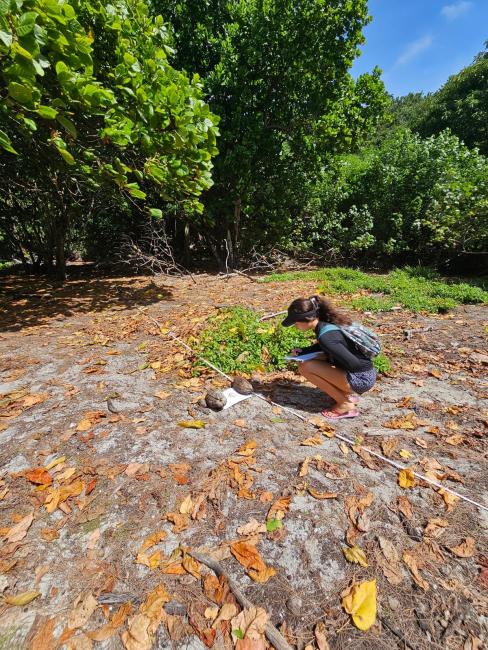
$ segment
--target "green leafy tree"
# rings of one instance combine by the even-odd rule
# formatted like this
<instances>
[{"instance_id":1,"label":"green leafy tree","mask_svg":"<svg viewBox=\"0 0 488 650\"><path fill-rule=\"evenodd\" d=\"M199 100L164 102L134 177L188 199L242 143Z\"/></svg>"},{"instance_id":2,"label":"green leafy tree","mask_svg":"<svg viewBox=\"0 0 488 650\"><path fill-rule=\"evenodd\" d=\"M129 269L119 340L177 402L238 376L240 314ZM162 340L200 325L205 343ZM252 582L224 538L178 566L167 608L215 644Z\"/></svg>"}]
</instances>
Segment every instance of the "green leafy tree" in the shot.
<instances>
[{"instance_id":1,"label":"green leafy tree","mask_svg":"<svg viewBox=\"0 0 488 650\"><path fill-rule=\"evenodd\" d=\"M214 186L204 197L206 223L210 223L211 242L217 254L220 243L232 264L232 257L253 247L287 239L319 172L332 152L350 149L360 142L364 132L373 127L387 100L378 70L354 82L347 72L363 41L362 28L368 21L366 0L304 0L298 3L291 0L152 0L155 11L167 16L173 26L175 52L172 59L177 67L198 72L204 80L206 95L213 111L221 117L220 155L215 159Z\"/></svg>"},{"instance_id":2,"label":"green leafy tree","mask_svg":"<svg viewBox=\"0 0 488 650\"><path fill-rule=\"evenodd\" d=\"M121 0L110 5L82 0L72 3L61 0L0 0L0 138L2 179L0 183L0 224L11 241L35 254L38 246L46 264L55 253L59 275L63 276L66 241L71 227L95 205L104 200L106 185L109 193L117 191L136 208L146 210L154 217L161 217L165 202L180 204L187 213L201 212L200 194L211 186L211 157L216 154L217 120L203 100L198 75L191 78L169 65L170 38L161 16L151 17L144 0ZM16 212L24 213L24 226L16 219Z\"/></svg>"},{"instance_id":3,"label":"green leafy tree","mask_svg":"<svg viewBox=\"0 0 488 650\"><path fill-rule=\"evenodd\" d=\"M488 159L465 146L458 138L447 131L425 139L407 129L398 129L378 148L365 149L358 155L337 158L317 188L316 195L308 207L308 221L304 221L296 238L311 242L316 248L331 249L350 258L351 254L360 256L362 251L384 262L419 262L433 264L444 261L448 257L460 253L486 250L488 243Z\"/></svg>"}]
</instances>

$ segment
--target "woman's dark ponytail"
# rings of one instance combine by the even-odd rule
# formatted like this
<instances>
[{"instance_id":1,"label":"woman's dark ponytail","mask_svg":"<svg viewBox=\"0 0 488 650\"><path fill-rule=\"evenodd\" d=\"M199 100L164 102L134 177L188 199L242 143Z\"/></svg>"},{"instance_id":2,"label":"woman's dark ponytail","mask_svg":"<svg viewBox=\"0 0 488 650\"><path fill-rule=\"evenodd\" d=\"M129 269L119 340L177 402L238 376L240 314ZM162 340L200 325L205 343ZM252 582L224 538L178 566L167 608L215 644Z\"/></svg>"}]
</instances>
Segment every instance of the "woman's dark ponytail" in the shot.
<instances>
[{"instance_id":1,"label":"woman's dark ponytail","mask_svg":"<svg viewBox=\"0 0 488 650\"><path fill-rule=\"evenodd\" d=\"M348 316L333 306L330 301L323 296L315 295L309 298L312 308L316 310L317 316L319 320L328 323L330 323L341 326L350 325L352 321Z\"/></svg>"}]
</instances>

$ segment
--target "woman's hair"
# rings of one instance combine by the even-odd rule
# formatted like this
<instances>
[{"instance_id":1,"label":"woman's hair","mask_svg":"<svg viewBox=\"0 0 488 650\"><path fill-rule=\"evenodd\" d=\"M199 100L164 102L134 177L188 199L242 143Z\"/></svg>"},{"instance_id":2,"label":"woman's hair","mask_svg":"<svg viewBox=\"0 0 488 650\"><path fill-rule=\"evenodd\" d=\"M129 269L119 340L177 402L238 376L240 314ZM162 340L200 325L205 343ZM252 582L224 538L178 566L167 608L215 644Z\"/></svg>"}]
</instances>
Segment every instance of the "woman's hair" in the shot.
<instances>
[{"instance_id":1,"label":"woman's hair","mask_svg":"<svg viewBox=\"0 0 488 650\"><path fill-rule=\"evenodd\" d=\"M317 317L321 321L341 326L351 325L352 321L348 316L332 305L332 303L323 296L315 295L309 298L301 298L297 299L291 303L290 308L296 313L303 313L310 312L315 310L316 316L308 316L303 320L310 321Z\"/></svg>"}]
</instances>

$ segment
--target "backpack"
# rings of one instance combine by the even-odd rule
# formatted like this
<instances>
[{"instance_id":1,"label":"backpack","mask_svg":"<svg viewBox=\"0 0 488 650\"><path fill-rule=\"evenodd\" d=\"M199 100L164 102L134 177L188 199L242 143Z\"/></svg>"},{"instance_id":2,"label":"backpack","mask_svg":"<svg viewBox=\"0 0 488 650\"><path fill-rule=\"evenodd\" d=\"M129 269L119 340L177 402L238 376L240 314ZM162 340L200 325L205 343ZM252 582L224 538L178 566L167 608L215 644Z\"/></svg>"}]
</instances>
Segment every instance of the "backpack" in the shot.
<instances>
[{"instance_id":1,"label":"backpack","mask_svg":"<svg viewBox=\"0 0 488 650\"><path fill-rule=\"evenodd\" d=\"M318 338L327 331L340 330L343 334L353 345L358 352L365 357L371 359L377 356L381 351L381 344L378 336L372 331L360 323L354 321L351 325L345 326L338 326L334 324L328 324L322 327L318 334Z\"/></svg>"}]
</instances>

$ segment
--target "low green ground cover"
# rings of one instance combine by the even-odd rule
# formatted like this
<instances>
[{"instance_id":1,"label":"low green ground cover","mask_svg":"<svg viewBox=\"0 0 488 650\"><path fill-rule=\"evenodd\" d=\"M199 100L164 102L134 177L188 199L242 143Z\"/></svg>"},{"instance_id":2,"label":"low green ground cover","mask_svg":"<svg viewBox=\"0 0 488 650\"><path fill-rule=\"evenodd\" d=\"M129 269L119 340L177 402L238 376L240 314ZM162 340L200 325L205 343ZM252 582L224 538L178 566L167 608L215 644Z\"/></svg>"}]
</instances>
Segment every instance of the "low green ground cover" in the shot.
<instances>
[{"instance_id":1,"label":"low green ground cover","mask_svg":"<svg viewBox=\"0 0 488 650\"><path fill-rule=\"evenodd\" d=\"M423 267L407 267L395 270L385 275L369 274L358 270L340 267L333 267L313 271L272 274L262 279L263 282L301 280L316 281L318 290L329 296L350 296L350 298L340 300L341 304L363 311L387 311L397 305L415 312L443 313L460 304L488 303L488 291L474 283L442 280L438 274L431 269Z\"/></svg>"}]
</instances>

